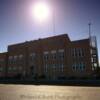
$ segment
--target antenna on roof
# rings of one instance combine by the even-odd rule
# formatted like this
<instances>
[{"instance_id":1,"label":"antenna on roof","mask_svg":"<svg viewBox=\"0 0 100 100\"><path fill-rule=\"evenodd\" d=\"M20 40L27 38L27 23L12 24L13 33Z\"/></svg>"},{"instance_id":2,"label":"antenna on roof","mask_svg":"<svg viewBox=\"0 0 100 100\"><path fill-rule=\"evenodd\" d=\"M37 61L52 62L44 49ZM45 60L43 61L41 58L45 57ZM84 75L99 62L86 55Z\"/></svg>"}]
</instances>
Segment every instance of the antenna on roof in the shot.
<instances>
[{"instance_id":1,"label":"antenna on roof","mask_svg":"<svg viewBox=\"0 0 100 100\"><path fill-rule=\"evenodd\" d=\"M89 25L89 38L91 38L91 25L92 25L90 21L88 25Z\"/></svg>"},{"instance_id":2,"label":"antenna on roof","mask_svg":"<svg viewBox=\"0 0 100 100\"><path fill-rule=\"evenodd\" d=\"M90 47L91 45L91 24L92 26L91 22L88 23L89 27L89 35Z\"/></svg>"}]
</instances>

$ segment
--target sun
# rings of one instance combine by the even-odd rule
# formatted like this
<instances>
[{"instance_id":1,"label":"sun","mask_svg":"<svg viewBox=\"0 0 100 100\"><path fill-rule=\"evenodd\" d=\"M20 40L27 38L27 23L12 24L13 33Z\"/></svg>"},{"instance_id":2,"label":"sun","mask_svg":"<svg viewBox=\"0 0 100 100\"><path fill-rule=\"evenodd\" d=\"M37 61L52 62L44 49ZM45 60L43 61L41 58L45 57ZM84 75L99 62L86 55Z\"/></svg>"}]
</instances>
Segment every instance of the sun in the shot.
<instances>
[{"instance_id":1,"label":"sun","mask_svg":"<svg viewBox=\"0 0 100 100\"><path fill-rule=\"evenodd\" d=\"M48 16L49 18L50 10L49 6L46 2L40 1L42 2L38 1L40 2L35 2L32 8L32 14L36 20L41 21L47 20Z\"/></svg>"}]
</instances>

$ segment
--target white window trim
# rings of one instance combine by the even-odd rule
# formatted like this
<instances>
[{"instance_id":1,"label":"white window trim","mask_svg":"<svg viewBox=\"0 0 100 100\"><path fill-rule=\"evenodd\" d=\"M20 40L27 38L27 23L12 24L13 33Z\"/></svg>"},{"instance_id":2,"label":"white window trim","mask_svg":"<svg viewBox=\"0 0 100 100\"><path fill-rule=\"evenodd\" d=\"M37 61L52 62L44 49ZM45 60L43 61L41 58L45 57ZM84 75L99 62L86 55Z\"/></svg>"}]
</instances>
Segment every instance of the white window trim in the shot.
<instances>
[{"instance_id":1,"label":"white window trim","mask_svg":"<svg viewBox=\"0 0 100 100\"><path fill-rule=\"evenodd\" d=\"M59 49L58 52L64 52L64 49Z\"/></svg>"},{"instance_id":2,"label":"white window trim","mask_svg":"<svg viewBox=\"0 0 100 100\"><path fill-rule=\"evenodd\" d=\"M48 53L50 52L46 51L42 54L50 54Z\"/></svg>"},{"instance_id":3,"label":"white window trim","mask_svg":"<svg viewBox=\"0 0 100 100\"><path fill-rule=\"evenodd\" d=\"M52 54L56 53L56 50L52 50L51 52Z\"/></svg>"}]
</instances>

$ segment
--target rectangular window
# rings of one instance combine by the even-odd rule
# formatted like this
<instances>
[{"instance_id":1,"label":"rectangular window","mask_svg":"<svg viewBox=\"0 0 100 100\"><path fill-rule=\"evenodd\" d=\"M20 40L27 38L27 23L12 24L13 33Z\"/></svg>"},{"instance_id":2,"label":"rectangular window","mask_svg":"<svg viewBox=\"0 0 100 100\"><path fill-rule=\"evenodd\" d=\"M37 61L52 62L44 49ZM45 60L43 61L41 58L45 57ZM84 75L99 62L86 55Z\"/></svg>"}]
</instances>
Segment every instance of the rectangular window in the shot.
<instances>
[{"instance_id":1,"label":"rectangular window","mask_svg":"<svg viewBox=\"0 0 100 100\"><path fill-rule=\"evenodd\" d=\"M52 60L55 60L57 57L56 53L57 55L56 50L52 50L51 52L51 56Z\"/></svg>"},{"instance_id":2,"label":"rectangular window","mask_svg":"<svg viewBox=\"0 0 100 100\"><path fill-rule=\"evenodd\" d=\"M48 64L45 64L44 67L45 73L49 72L48 71Z\"/></svg>"},{"instance_id":3,"label":"rectangular window","mask_svg":"<svg viewBox=\"0 0 100 100\"><path fill-rule=\"evenodd\" d=\"M78 64L77 63L73 63L72 68L73 71L77 71L78 68Z\"/></svg>"},{"instance_id":4,"label":"rectangular window","mask_svg":"<svg viewBox=\"0 0 100 100\"><path fill-rule=\"evenodd\" d=\"M76 70L76 66L75 62L72 66L72 70L75 71Z\"/></svg>"},{"instance_id":5,"label":"rectangular window","mask_svg":"<svg viewBox=\"0 0 100 100\"><path fill-rule=\"evenodd\" d=\"M4 63L4 59L0 59L0 64L3 64Z\"/></svg>"},{"instance_id":6,"label":"rectangular window","mask_svg":"<svg viewBox=\"0 0 100 100\"><path fill-rule=\"evenodd\" d=\"M58 55L60 60L64 60L64 49L62 49L58 51Z\"/></svg>"},{"instance_id":7,"label":"rectangular window","mask_svg":"<svg viewBox=\"0 0 100 100\"><path fill-rule=\"evenodd\" d=\"M52 64L53 71L54 70L56 70L56 64Z\"/></svg>"},{"instance_id":8,"label":"rectangular window","mask_svg":"<svg viewBox=\"0 0 100 100\"><path fill-rule=\"evenodd\" d=\"M9 56L8 60L9 58L9 60L13 59L13 56Z\"/></svg>"},{"instance_id":9,"label":"rectangular window","mask_svg":"<svg viewBox=\"0 0 100 100\"><path fill-rule=\"evenodd\" d=\"M84 49L80 48L74 48L70 51L72 51L72 56L75 57L83 57L84 55Z\"/></svg>"},{"instance_id":10,"label":"rectangular window","mask_svg":"<svg viewBox=\"0 0 100 100\"><path fill-rule=\"evenodd\" d=\"M1 68L0 66L0 72L4 71L3 70L2 66Z\"/></svg>"},{"instance_id":11,"label":"rectangular window","mask_svg":"<svg viewBox=\"0 0 100 100\"><path fill-rule=\"evenodd\" d=\"M94 63L94 67L96 68L97 67L97 63Z\"/></svg>"},{"instance_id":12,"label":"rectangular window","mask_svg":"<svg viewBox=\"0 0 100 100\"><path fill-rule=\"evenodd\" d=\"M13 71L17 71L17 67L13 67Z\"/></svg>"},{"instance_id":13,"label":"rectangular window","mask_svg":"<svg viewBox=\"0 0 100 100\"><path fill-rule=\"evenodd\" d=\"M56 53L54 53L50 56L52 56L52 60L55 60L57 58Z\"/></svg>"},{"instance_id":14,"label":"rectangular window","mask_svg":"<svg viewBox=\"0 0 100 100\"><path fill-rule=\"evenodd\" d=\"M59 65L60 72L64 72L64 65L65 64L61 63Z\"/></svg>"},{"instance_id":15,"label":"rectangular window","mask_svg":"<svg viewBox=\"0 0 100 100\"><path fill-rule=\"evenodd\" d=\"M49 59L49 55L47 54L45 55L44 56L44 61L47 61Z\"/></svg>"},{"instance_id":16,"label":"rectangular window","mask_svg":"<svg viewBox=\"0 0 100 100\"><path fill-rule=\"evenodd\" d=\"M30 60L33 61L35 60L36 54L35 53L31 53L30 56Z\"/></svg>"},{"instance_id":17,"label":"rectangular window","mask_svg":"<svg viewBox=\"0 0 100 100\"><path fill-rule=\"evenodd\" d=\"M78 53L79 51L79 57L83 57L84 55L84 49L80 48L79 49Z\"/></svg>"},{"instance_id":18,"label":"rectangular window","mask_svg":"<svg viewBox=\"0 0 100 100\"><path fill-rule=\"evenodd\" d=\"M71 52L72 50L72 56L75 57L76 57L76 49L74 48L72 48Z\"/></svg>"},{"instance_id":19,"label":"rectangular window","mask_svg":"<svg viewBox=\"0 0 100 100\"><path fill-rule=\"evenodd\" d=\"M19 66L18 69L20 71L24 70L23 69L22 66Z\"/></svg>"},{"instance_id":20,"label":"rectangular window","mask_svg":"<svg viewBox=\"0 0 100 100\"><path fill-rule=\"evenodd\" d=\"M47 61L49 58L49 52L46 51L42 54L44 54L43 57L44 61Z\"/></svg>"},{"instance_id":21,"label":"rectangular window","mask_svg":"<svg viewBox=\"0 0 100 100\"><path fill-rule=\"evenodd\" d=\"M16 54L13 58L13 64L17 64L18 58L18 56Z\"/></svg>"},{"instance_id":22,"label":"rectangular window","mask_svg":"<svg viewBox=\"0 0 100 100\"><path fill-rule=\"evenodd\" d=\"M18 56L19 60L18 58L18 62L21 66L23 63L23 55L21 54Z\"/></svg>"},{"instance_id":23,"label":"rectangular window","mask_svg":"<svg viewBox=\"0 0 100 100\"><path fill-rule=\"evenodd\" d=\"M77 52L78 57L81 57L81 48L79 48L78 47Z\"/></svg>"},{"instance_id":24,"label":"rectangular window","mask_svg":"<svg viewBox=\"0 0 100 100\"><path fill-rule=\"evenodd\" d=\"M14 56L14 60L16 61L18 56Z\"/></svg>"},{"instance_id":25,"label":"rectangular window","mask_svg":"<svg viewBox=\"0 0 100 100\"><path fill-rule=\"evenodd\" d=\"M86 55L85 54L84 51L85 51L82 47L82 57Z\"/></svg>"},{"instance_id":26,"label":"rectangular window","mask_svg":"<svg viewBox=\"0 0 100 100\"><path fill-rule=\"evenodd\" d=\"M79 64L79 69L80 71L84 71L85 69L85 63L81 62Z\"/></svg>"},{"instance_id":27,"label":"rectangular window","mask_svg":"<svg viewBox=\"0 0 100 100\"><path fill-rule=\"evenodd\" d=\"M9 64L12 64L13 62L13 56L9 56L8 60L9 58Z\"/></svg>"},{"instance_id":28,"label":"rectangular window","mask_svg":"<svg viewBox=\"0 0 100 100\"><path fill-rule=\"evenodd\" d=\"M12 71L12 67L9 67L8 70L11 71Z\"/></svg>"},{"instance_id":29,"label":"rectangular window","mask_svg":"<svg viewBox=\"0 0 100 100\"><path fill-rule=\"evenodd\" d=\"M23 57L23 55L21 53L19 56L20 61Z\"/></svg>"}]
</instances>

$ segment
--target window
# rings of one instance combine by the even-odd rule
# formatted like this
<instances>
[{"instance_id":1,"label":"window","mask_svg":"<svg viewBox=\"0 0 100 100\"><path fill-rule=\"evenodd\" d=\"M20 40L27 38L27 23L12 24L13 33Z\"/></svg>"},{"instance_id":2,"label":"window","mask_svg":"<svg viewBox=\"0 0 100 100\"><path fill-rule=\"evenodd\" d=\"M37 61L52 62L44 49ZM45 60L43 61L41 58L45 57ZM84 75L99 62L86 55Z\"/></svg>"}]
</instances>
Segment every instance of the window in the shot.
<instances>
[{"instance_id":1,"label":"window","mask_svg":"<svg viewBox=\"0 0 100 100\"><path fill-rule=\"evenodd\" d=\"M81 53L82 58L85 54L84 51L85 51L84 48L80 49L82 50Z\"/></svg>"},{"instance_id":2,"label":"window","mask_svg":"<svg viewBox=\"0 0 100 100\"><path fill-rule=\"evenodd\" d=\"M15 55L13 61L14 64L17 63L18 58L19 57Z\"/></svg>"},{"instance_id":3,"label":"window","mask_svg":"<svg viewBox=\"0 0 100 100\"><path fill-rule=\"evenodd\" d=\"M8 70L11 71L12 71L12 67L9 67Z\"/></svg>"},{"instance_id":4,"label":"window","mask_svg":"<svg viewBox=\"0 0 100 100\"><path fill-rule=\"evenodd\" d=\"M13 71L16 71L17 69L17 67L13 67Z\"/></svg>"},{"instance_id":5,"label":"window","mask_svg":"<svg viewBox=\"0 0 100 100\"><path fill-rule=\"evenodd\" d=\"M70 51L72 51L72 56L75 57L76 55L76 49L74 48Z\"/></svg>"},{"instance_id":6,"label":"window","mask_svg":"<svg viewBox=\"0 0 100 100\"><path fill-rule=\"evenodd\" d=\"M76 68L76 64L75 62L72 66L72 70L74 70L75 72Z\"/></svg>"},{"instance_id":7,"label":"window","mask_svg":"<svg viewBox=\"0 0 100 100\"><path fill-rule=\"evenodd\" d=\"M30 59L33 61L35 58L36 54L35 53L31 53L30 55Z\"/></svg>"},{"instance_id":8,"label":"window","mask_svg":"<svg viewBox=\"0 0 100 100\"><path fill-rule=\"evenodd\" d=\"M17 57L19 56L14 56L14 60L17 60Z\"/></svg>"},{"instance_id":9,"label":"window","mask_svg":"<svg viewBox=\"0 0 100 100\"><path fill-rule=\"evenodd\" d=\"M3 64L4 63L4 59L0 59L0 64Z\"/></svg>"},{"instance_id":10,"label":"window","mask_svg":"<svg viewBox=\"0 0 100 100\"><path fill-rule=\"evenodd\" d=\"M73 48L72 51L72 56L75 57L83 57L84 55L84 49L80 48Z\"/></svg>"},{"instance_id":11,"label":"window","mask_svg":"<svg viewBox=\"0 0 100 100\"><path fill-rule=\"evenodd\" d=\"M45 64L44 69L46 74L48 71L48 64Z\"/></svg>"},{"instance_id":12,"label":"window","mask_svg":"<svg viewBox=\"0 0 100 100\"><path fill-rule=\"evenodd\" d=\"M92 57L91 60L92 64L94 61Z\"/></svg>"},{"instance_id":13,"label":"window","mask_svg":"<svg viewBox=\"0 0 100 100\"><path fill-rule=\"evenodd\" d=\"M80 64L79 62L79 70L82 71L85 69L85 63L81 62Z\"/></svg>"},{"instance_id":14,"label":"window","mask_svg":"<svg viewBox=\"0 0 100 100\"><path fill-rule=\"evenodd\" d=\"M9 60L12 60L13 58L13 56L9 56Z\"/></svg>"},{"instance_id":15,"label":"window","mask_svg":"<svg viewBox=\"0 0 100 100\"><path fill-rule=\"evenodd\" d=\"M22 59L23 57L23 55L21 53L19 56L19 59Z\"/></svg>"},{"instance_id":16,"label":"window","mask_svg":"<svg viewBox=\"0 0 100 100\"><path fill-rule=\"evenodd\" d=\"M47 54L45 55L44 56L44 60L47 61L49 59L49 55Z\"/></svg>"},{"instance_id":17,"label":"window","mask_svg":"<svg viewBox=\"0 0 100 100\"><path fill-rule=\"evenodd\" d=\"M22 69L22 66L20 66L18 67L19 71L22 71L23 67Z\"/></svg>"},{"instance_id":18,"label":"window","mask_svg":"<svg viewBox=\"0 0 100 100\"><path fill-rule=\"evenodd\" d=\"M92 54L96 55L94 54L96 54L96 50L94 49L91 50Z\"/></svg>"},{"instance_id":19,"label":"window","mask_svg":"<svg viewBox=\"0 0 100 100\"><path fill-rule=\"evenodd\" d=\"M92 67L92 71L96 70L94 69L96 68Z\"/></svg>"},{"instance_id":20,"label":"window","mask_svg":"<svg viewBox=\"0 0 100 100\"><path fill-rule=\"evenodd\" d=\"M95 58L93 58L93 62L97 62L97 59Z\"/></svg>"},{"instance_id":21,"label":"window","mask_svg":"<svg viewBox=\"0 0 100 100\"><path fill-rule=\"evenodd\" d=\"M96 68L97 67L97 63L94 63L94 67Z\"/></svg>"},{"instance_id":22,"label":"window","mask_svg":"<svg viewBox=\"0 0 100 100\"><path fill-rule=\"evenodd\" d=\"M64 49L60 49L62 50L58 50L58 55L60 60L64 60Z\"/></svg>"},{"instance_id":23,"label":"window","mask_svg":"<svg viewBox=\"0 0 100 100\"><path fill-rule=\"evenodd\" d=\"M1 68L0 66L0 72L4 71L3 70L2 66Z\"/></svg>"},{"instance_id":24,"label":"window","mask_svg":"<svg viewBox=\"0 0 100 100\"><path fill-rule=\"evenodd\" d=\"M19 56L18 62L21 66L23 63L23 55L21 53Z\"/></svg>"},{"instance_id":25,"label":"window","mask_svg":"<svg viewBox=\"0 0 100 100\"><path fill-rule=\"evenodd\" d=\"M82 62L78 63L80 62L76 63L76 62L72 65L72 69L75 71L81 71L85 70L85 63Z\"/></svg>"},{"instance_id":26,"label":"window","mask_svg":"<svg viewBox=\"0 0 100 100\"><path fill-rule=\"evenodd\" d=\"M8 60L9 58L9 64L12 64L13 62L13 56L9 56Z\"/></svg>"},{"instance_id":27,"label":"window","mask_svg":"<svg viewBox=\"0 0 100 100\"><path fill-rule=\"evenodd\" d=\"M47 73L48 71L48 67L51 65L47 64L44 64L44 73Z\"/></svg>"},{"instance_id":28,"label":"window","mask_svg":"<svg viewBox=\"0 0 100 100\"><path fill-rule=\"evenodd\" d=\"M49 52L45 51L47 52L42 53L44 54L44 61L47 61L49 58Z\"/></svg>"},{"instance_id":29,"label":"window","mask_svg":"<svg viewBox=\"0 0 100 100\"><path fill-rule=\"evenodd\" d=\"M49 54L48 50L47 52L46 50L44 53L45 56L45 54Z\"/></svg>"},{"instance_id":30,"label":"window","mask_svg":"<svg viewBox=\"0 0 100 100\"><path fill-rule=\"evenodd\" d=\"M11 72L16 72L18 68L13 66L11 66L7 69Z\"/></svg>"},{"instance_id":31,"label":"window","mask_svg":"<svg viewBox=\"0 0 100 100\"><path fill-rule=\"evenodd\" d=\"M5 59L0 59L0 62L3 62L4 60Z\"/></svg>"},{"instance_id":32,"label":"window","mask_svg":"<svg viewBox=\"0 0 100 100\"><path fill-rule=\"evenodd\" d=\"M83 49L79 48L77 50L78 57L82 57L82 50Z\"/></svg>"},{"instance_id":33,"label":"window","mask_svg":"<svg viewBox=\"0 0 100 100\"><path fill-rule=\"evenodd\" d=\"M54 70L56 70L56 64L52 64L53 71Z\"/></svg>"},{"instance_id":34,"label":"window","mask_svg":"<svg viewBox=\"0 0 100 100\"><path fill-rule=\"evenodd\" d=\"M56 56L56 54L52 54L52 58L54 61L57 57Z\"/></svg>"},{"instance_id":35,"label":"window","mask_svg":"<svg viewBox=\"0 0 100 100\"><path fill-rule=\"evenodd\" d=\"M62 63L59 64L60 72L64 72L64 64Z\"/></svg>"},{"instance_id":36,"label":"window","mask_svg":"<svg viewBox=\"0 0 100 100\"><path fill-rule=\"evenodd\" d=\"M52 52L51 50L51 55L53 60L55 60L57 58L56 51L54 49Z\"/></svg>"}]
</instances>

